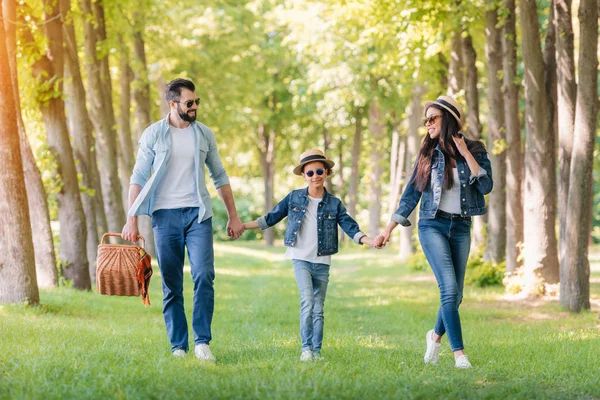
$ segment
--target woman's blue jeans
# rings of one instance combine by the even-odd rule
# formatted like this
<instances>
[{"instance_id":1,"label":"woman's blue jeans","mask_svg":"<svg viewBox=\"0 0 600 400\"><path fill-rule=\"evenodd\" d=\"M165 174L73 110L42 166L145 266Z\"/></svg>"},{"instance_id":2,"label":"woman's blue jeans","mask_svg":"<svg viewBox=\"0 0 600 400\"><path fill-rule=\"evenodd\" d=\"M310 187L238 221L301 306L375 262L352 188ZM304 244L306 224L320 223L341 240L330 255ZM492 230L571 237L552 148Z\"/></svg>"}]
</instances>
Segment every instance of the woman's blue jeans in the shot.
<instances>
[{"instance_id":1,"label":"woman's blue jeans","mask_svg":"<svg viewBox=\"0 0 600 400\"><path fill-rule=\"evenodd\" d=\"M193 283L193 301L192 324L195 344L208 344L211 339L211 326L214 308L214 291L213 282L215 277L212 223L212 217L198 224L198 207L193 207L174 209L163 209L155 211L152 216L152 221L158 262L162 277L163 303L163 314L169 340L172 346L172 352L176 349L188 350L188 326L184 308L183 283L183 271L185 259L185 248L187 248Z\"/></svg>"},{"instance_id":2,"label":"woman's blue jeans","mask_svg":"<svg viewBox=\"0 0 600 400\"><path fill-rule=\"evenodd\" d=\"M326 264L313 263L301 260L294 259L293 262L296 280L300 294L300 332L302 343L302 351L311 350L314 352L319 352L322 346L324 319L324 305L328 283L330 266Z\"/></svg>"},{"instance_id":3,"label":"woman's blue jeans","mask_svg":"<svg viewBox=\"0 0 600 400\"><path fill-rule=\"evenodd\" d=\"M466 267L470 249L471 235L470 237L471 218L453 215L438 211L434 219L420 219L418 225L419 239L423 250L436 278L440 292L440 306L434 330L440 337L447 333L452 351L464 350L460 318L458 310L462 300Z\"/></svg>"}]
</instances>

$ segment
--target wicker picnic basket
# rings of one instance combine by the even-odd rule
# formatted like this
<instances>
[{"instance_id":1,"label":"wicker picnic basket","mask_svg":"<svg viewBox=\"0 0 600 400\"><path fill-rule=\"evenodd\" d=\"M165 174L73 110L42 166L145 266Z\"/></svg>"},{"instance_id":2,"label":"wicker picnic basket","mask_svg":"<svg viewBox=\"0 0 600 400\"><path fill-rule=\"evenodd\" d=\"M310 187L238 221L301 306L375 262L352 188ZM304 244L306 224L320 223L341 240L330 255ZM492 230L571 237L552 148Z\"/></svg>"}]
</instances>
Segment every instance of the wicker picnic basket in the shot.
<instances>
[{"instance_id":1,"label":"wicker picnic basket","mask_svg":"<svg viewBox=\"0 0 600 400\"><path fill-rule=\"evenodd\" d=\"M143 242L141 247L135 244L131 245L115 244L104 244L105 238L112 236L121 237L121 234L111 233L104 234L98 247L96 275L98 293L105 295L128 296L138 296L142 295L142 300L145 305L150 305L148 290L149 285L152 274L151 259L144 249L145 245L145 241L142 236L138 236L138 241Z\"/></svg>"}]
</instances>

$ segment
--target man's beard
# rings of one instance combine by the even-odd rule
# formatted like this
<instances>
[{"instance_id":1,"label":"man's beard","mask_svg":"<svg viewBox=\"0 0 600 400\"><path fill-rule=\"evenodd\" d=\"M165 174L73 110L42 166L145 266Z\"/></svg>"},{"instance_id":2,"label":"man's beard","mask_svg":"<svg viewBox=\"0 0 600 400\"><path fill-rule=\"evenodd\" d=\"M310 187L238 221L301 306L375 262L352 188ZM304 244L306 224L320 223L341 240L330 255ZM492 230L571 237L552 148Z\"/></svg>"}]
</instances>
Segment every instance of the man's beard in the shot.
<instances>
[{"instance_id":1,"label":"man's beard","mask_svg":"<svg viewBox=\"0 0 600 400\"><path fill-rule=\"evenodd\" d=\"M187 122L194 122L196 119L196 110L194 110L194 114L195 115L191 116L186 112L183 112L181 109L179 103L177 106L177 112L181 119Z\"/></svg>"}]
</instances>

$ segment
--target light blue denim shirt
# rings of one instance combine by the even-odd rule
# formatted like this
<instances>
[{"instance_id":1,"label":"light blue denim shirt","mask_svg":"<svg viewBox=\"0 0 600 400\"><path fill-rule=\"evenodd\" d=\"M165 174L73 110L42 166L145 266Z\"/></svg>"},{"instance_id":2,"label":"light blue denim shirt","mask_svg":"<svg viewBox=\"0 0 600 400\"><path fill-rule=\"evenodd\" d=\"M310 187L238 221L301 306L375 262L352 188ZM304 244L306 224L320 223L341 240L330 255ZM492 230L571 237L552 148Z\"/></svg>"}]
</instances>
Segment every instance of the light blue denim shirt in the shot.
<instances>
[{"instance_id":1,"label":"light blue denim shirt","mask_svg":"<svg viewBox=\"0 0 600 400\"><path fill-rule=\"evenodd\" d=\"M142 187L142 190L129 210L128 216L143 215L151 215L155 191L164 173L171 154L172 141L168 116L148 127L143 133L139 141L139 148L135 165L130 180L130 184L136 184ZM214 133L207 127L199 122L191 122L195 138L195 150L194 161L198 195L201 200L199 212L198 223L213 216L210 197L205 180L205 165L208 166L209 174L217 189L229 183L229 178L222 164L218 151Z\"/></svg>"}]
</instances>

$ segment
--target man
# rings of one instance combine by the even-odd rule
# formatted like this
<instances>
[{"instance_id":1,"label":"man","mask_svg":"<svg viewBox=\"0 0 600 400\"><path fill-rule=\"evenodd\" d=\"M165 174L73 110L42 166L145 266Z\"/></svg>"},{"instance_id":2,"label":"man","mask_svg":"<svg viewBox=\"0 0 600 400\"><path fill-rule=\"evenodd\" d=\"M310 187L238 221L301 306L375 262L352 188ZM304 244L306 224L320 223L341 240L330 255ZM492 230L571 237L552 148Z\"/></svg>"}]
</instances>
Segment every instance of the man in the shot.
<instances>
[{"instance_id":1,"label":"man","mask_svg":"<svg viewBox=\"0 0 600 400\"><path fill-rule=\"evenodd\" d=\"M163 301L163 314L173 356L184 357L188 349L188 327L184 309L183 284L184 249L187 248L194 288L192 324L196 357L202 360L217 361L210 351L211 327L214 305L214 259L212 229L212 211L210 198L205 181L205 165L226 208L229 219L227 229L229 236L236 240L245 231L237 213L228 176L222 164L216 145L215 135L208 127L196 121L196 113L200 99L196 96L194 84L189 80L177 78L167 85L165 95L171 111L165 119L155 123L146 129L140 138L137 158L130 181L128 218L122 232L123 240L136 241L139 234L137 215L151 215L158 261L162 277Z\"/></svg>"}]
</instances>

